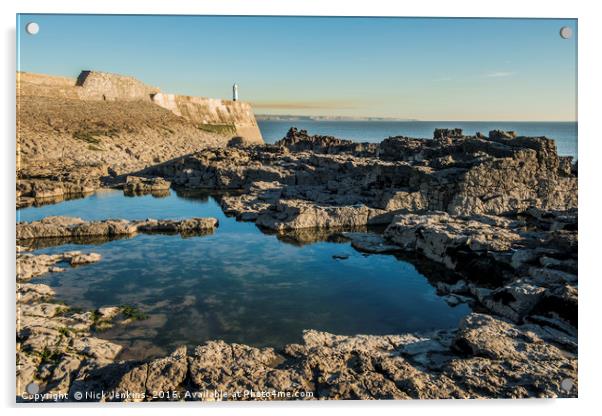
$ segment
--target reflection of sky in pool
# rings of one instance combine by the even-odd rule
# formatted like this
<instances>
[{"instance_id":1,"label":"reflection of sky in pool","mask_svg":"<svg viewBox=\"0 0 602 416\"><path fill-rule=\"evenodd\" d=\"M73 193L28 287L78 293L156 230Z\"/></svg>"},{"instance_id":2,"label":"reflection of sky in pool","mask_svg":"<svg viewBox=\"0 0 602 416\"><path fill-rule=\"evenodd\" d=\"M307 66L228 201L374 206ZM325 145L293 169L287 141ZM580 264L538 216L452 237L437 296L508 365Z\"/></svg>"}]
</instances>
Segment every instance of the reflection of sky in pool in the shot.
<instances>
[{"instance_id":1,"label":"reflection of sky in pool","mask_svg":"<svg viewBox=\"0 0 602 416\"><path fill-rule=\"evenodd\" d=\"M387 255L365 255L354 250L349 243L320 242L303 245L288 244L271 235L264 234L251 223L242 223L225 217L215 199L183 198L173 194L165 198L141 197L129 198L116 191L108 191L86 198L20 211L20 221L30 221L49 215L70 215L90 219L119 218L175 218L197 216L213 216L219 218L220 226L213 235L186 238L164 235L143 235L96 245L66 245L39 250L37 252L56 252L74 249L101 253L103 258L99 263L68 269L63 273L51 274L32 281L46 283L55 288L58 298L75 307L92 308L109 305L134 304L149 314L150 319L126 326L118 326L100 335L127 346L124 357L138 357L167 353L180 344L196 345L210 339L222 339L229 342L276 346L300 341L303 329L315 329L340 334L389 334L454 327L469 310L465 304L451 308L412 264ZM332 255L349 255L347 259L335 259Z\"/></svg>"}]
</instances>

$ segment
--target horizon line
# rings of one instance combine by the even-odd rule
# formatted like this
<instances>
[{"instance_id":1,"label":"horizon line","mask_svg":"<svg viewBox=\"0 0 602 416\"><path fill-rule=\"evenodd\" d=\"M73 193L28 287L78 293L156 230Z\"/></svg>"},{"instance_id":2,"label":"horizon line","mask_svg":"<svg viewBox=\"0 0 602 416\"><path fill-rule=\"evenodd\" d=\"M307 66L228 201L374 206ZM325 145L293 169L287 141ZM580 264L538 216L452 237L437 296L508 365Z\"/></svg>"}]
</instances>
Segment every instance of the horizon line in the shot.
<instances>
[{"instance_id":1,"label":"horizon line","mask_svg":"<svg viewBox=\"0 0 602 416\"><path fill-rule=\"evenodd\" d=\"M486 120L464 119L450 120L452 119L423 119L398 117L378 116L352 116L330 115L301 115L287 114L283 115L277 114L256 113L254 117L262 117L266 116L271 117L280 117L285 121L287 117L296 118L345 118L349 120L339 120L342 121L364 121L368 119L381 119L371 121L385 121L408 122L455 122L459 123L466 122L487 122L510 123L578 123L578 120ZM329 120L320 120L323 121L331 121Z\"/></svg>"}]
</instances>

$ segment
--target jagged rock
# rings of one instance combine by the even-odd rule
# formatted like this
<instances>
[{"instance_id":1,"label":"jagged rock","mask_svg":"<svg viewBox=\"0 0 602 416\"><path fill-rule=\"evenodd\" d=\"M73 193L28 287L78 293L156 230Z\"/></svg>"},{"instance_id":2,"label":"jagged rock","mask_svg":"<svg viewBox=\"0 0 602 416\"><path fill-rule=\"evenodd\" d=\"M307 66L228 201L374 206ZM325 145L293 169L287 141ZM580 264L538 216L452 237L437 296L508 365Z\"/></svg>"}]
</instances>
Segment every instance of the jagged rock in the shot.
<instances>
[{"instance_id":1,"label":"jagged rock","mask_svg":"<svg viewBox=\"0 0 602 416\"><path fill-rule=\"evenodd\" d=\"M187 374L188 367L186 351L186 346L179 348L168 357L159 360L155 360L148 364L148 370L146 384L146 389L155 394L159 392L172 391L182 384Z\"/></svg>"},{"instance_id":2,"label":"jagged rock","mask_svg":"<svg viewBox=\"0 0 602 416\"><path fill-rule=\"evenodd\" d=\"M17 397L27 393L26 389L28 384L30 384L35 378L38 366L39 366L39 357L32 355L19 352L17 353L16 372L16 391Z\"/></svg>"},{"instance_id":3,"label":"jagged rock","mask_svg":"<svg viewBox=\"0 0 602 416\"><path fill-rule=\"evenodd\" d=\"M55 294L54 290L48 286L43 284L17 283L17 303L30 303L35 301L39 301L53 297Z\"/></svg>"},{"instance_id":4,"label":"jagged rock","mask_svg":"<svg viewBox=\"0 0 602 416\"><path fill-rule=\"evenodd\" d=\"M573 397L577 391L563 391L559 383L566 378L576 381L576 361L573 355L542 341L546 339L569 345L573 336L531 323L519 326L483 314L469 314L456 331L438 331L429 335L353 336L339 336L311 330L304 333L303 344L291 344L284 347L284 355L277 354L272 348L257 348L214 340L198 347L188 357L185 348L180 348L169 356L142 363L123 362L108 364L115 351L99 340L77 339L75 346L100 361L96 365L81 364L75 356L51 371L49 379L62 391L85 391L116 390L118 395L108 400L153 400L153 393L162 391L225 392L231 396L200 395L187 397L188 400L373 399L525 397ZM34 373L38 363L24 358L21 368L22 384ZM143 393L143 396L129 396L127 392Z\"/></svg>"},{"instance_id":5,"label":"jagged rock","mask_svg":"<svg viewBox=\"0 0 602 416\"><path fill-rule=\"evenodd\" d=\"M459 294L463 294L469 292L469 287L465 280L460 280L453 284L449 284L444 282L437 282L436 286L439 291L443 293Z\"/></svg>"},{"instance_id":6,"label":"jagged rock","mask_svg":"<svg viewBox=\"0 0 602 416\"><path fill-rule=\"evenodd\" d=\"M47 383L48 387L46 392L49 394L62 394L66 395L69 391L69 388L74 379L75 375L80 367L83 360L79 356L67 355L54 367Z\"/></svg>"},{"instance_id":7,"label":"jagged rock","mask_svg":"<svg viewBox=\"0 0 602 416\"><path fill-rule=\"evenodd\" d=\"M509 251L513 245L522 240L521 235L514 230L475 220L453 217L446 213L434 213L424 215L412 214L396 216L392 223L386 228L385 237L405 250L418 251L430 259L444 264L451 269L457 269L461 256L457 255L458 251L465 250L473 253L473 255L485 254L491 251L498 252Z\"/></svg>"},{"instance_id":8,"label":"jagged rock","mask_svg":"<svg viewBox=\"0 0 602 416\"><path fill-rule=\"evenodd\" d=\"M489 139L493 140L502 139L512 139L516 138L517 134L515 131L491 130L488 135Z\"/></svg>"},{"instance_id":9,"label":"jagged rock","mask_svg":"<svg viewBox=\"0 0 602 416\"><path fill-rule=\"evenodd\" d=\"M52 318L66 309L65 306L57 304L49 303L37 303L32 305L23 303L19 307L19 313L26 316L36 316L48 318Z\"/></svg>"},{"instance_id":10,"label":"jagged rock","mask_svg":"<svg viewBox=\"0 0 602 416\"><path fill-rule=\"evenodd\" d=\"M499 315L519 323L525 316L531 312L544 296L545 288L537 286L525 281L520 280L493 291L486 297L479 300L490 310Z\"/></svg>"},{"instance_id":11,"label":"jagged rock","mask_svg":"<svg viewBox=\"0 0 602 416\"><path fill-rule=\"evenodd\" d=\"M118 315L121 311L120 307L114 306L110 306L106 307L102 307L98 309L99 316L103 319L111 319Z\"/></svg>"},{"instance_id":12,"label":"jagged rock","mask_svg":"<svg viewBox=\"0 0 602 416\"><path fill-rule=\"evenodd\" d=\"M370 253L392 253L400 251L402 249L397 245L391 244L386 241L382 235L374 233L350 232L343 232L342 235L351 240L351 245L359 251Z\"/></svg>"},{"instance_id":13,"label":"jagged rock","mask_svg":"<svg viewBox=\"0 0 602 416\"><path fill-rule=\"evenodd\" d=\"M516 137L511 139L502 137L484 138L461 136L457 133L446 133L441 137L431 140L392 137L385 140L378 146L378 155L363 148L358 148L359 144L330 137L310 136L305 132L292 129L285 138L273 146L233 147L222 149L206 149L148 170L148 174L169 178L179 186L225 190L236 189L247 191L241 198L229 197L227 208L238 217L254 221L268 204L273 208L275 201L264 201L261 207L257 207L261 190L253 190L254 183L263 182L277 182L281 199L302 199L316 203L341 206L363 204L370 208L397 211L440 210L456 215L509 214L524 212L532 207L548 210L567 210L577 207L577 178L560 167L553 141L545 138Z\"/></svg>"},{"instance_id":14,"label":"jagged rock","mask_svg":"<svg viewBox=\"0 0 602 416\"><path fill-rule=\"evenodd\" d=\"M99 261L103 258L100 254L96 253L90 253L88 254L75 254L71 257L69 261L72 266L85 264L94 263Z\"/></svg>"},{"instance_id":15,"label":"jagged rock","mask_svg":"<svg viewBox=\"0 0 602 416\"><path fill-rule=\"evenodd\" d=\"M150 193L155 194L159 194L164 193L170 189L171 183L159 177L151 178L132 176L127 176L123 189L125 195L141 195Z\"/></svg>"},{"instance_id":16,"label":"jagged rock","mask_svg":"<svg viewBox=\"0 0 602 416\"><path fill-rule=\"evenodd\" d=\"M140 232L155 232L178 233L187 234L211 231L218 226L218 220L214 218L188 218L190 219L178 220L147 220L136 224L137 230Z\"/></svg>"},{"instance_id":17,"label":"jagged rock","mask_svg":"<svg viewBox=\"0 0 602 416\"><path fill-rule=\"evenodd\" d=\"M448 138L463 138L462 129L458 128L450 129L447 129L438 128L434 130L433 138L435 139Z\"/></svg>"},{"instance_id":18,"label":"jagged rock","mask_svg":"<svg viewBox=\"0 0 602 416\"><path fill-rule=\"evenodd\" d=\"M284 138L275 143L276 146L287 148L290 152L304 152L309 151L317 153L335 154L340 153L350 153L355 155L368 156L375 156L377 149L377 145L373 143L359 143L349 140L343 140L332 136L308 135L307 130L299 130L293 127L289 130Z\"/></svg>"},{"instance_id":19,"label":"jagged rock","mask_svg":"<svg viewBox=\"0 0 602 416\"><path fill-rule=\"evenodd\" d=\"M22 254L17 254L17 261L16 265L17 271L17 280L21 281L25 281L49 272L61 272L65 269L55 266L57 263L68 262L73 266L81 264L85 264L99 261L102 257L96 253L91 253L85 254L78 251L72 251L59 254L48 255L46 254L36 255L28 253Z\"/></svg>"},{"instance_id":20,"label":"jagged rock","mask_svg":"<svg viewBox=\"0 0 602 416\"><path fill-rule=\"evenodd\" d=\"M259 144L261 144L256 140L250 139L245 137L237 136L235 136L228 141L227 146L230 147L240 147L255 146Z\"/></svg>"},{"instance_id":21,"label":"jagged rock","mask_svg":"<svg viewBox=\"0 0 602 416\"><path fill-rule=\"evenodd\" d=\"M388 223L390 218L385 211L369 208L365 206L320 206L300 200L280 200L273 210L265 211L257 217L256 222L259 226L278 231L307 228L349 228Z\"/></svg>"},{"instance_id":22,"label":"jagged rock","mask_svg":"<svg viewBox=\"0 0 602 416\"><path fill-rule=\"evenodd\" d=\"M547 268L530 268L529 271L530 276L536 281L545 284L555 283L560 284L570 283L575 284L577 281L577 276L571 273L569 273L559 270Z\"/></svg>"}]
</instances>

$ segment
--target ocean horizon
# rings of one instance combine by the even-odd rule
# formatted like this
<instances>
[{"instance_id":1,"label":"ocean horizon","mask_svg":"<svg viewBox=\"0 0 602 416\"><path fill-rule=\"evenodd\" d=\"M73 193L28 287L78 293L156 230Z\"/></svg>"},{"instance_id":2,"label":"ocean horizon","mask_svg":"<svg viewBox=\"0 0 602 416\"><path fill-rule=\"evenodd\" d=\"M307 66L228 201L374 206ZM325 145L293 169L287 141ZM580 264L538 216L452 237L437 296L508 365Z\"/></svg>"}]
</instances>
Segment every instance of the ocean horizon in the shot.
<instances>
[{"instance_id":1,"label":"ocean horizon","mask_svg":"<svg viewBox=\"0 0 602 416\"><path fill-rule=\"evenodd\" d=\"M490 130L513 130L520 136L543 136L555 140L557 147L558 154L562 156L571 156L577 159L578 155L578 122L543 122L505 121L501 122L493 121L389 121L341 120L321 120L292 119L288 120L258 120L259 127L266 143L273 143L285 136L289 128L294 127L307 130L309 134L328 135L360 142L379 142L388 137L395 136L403 136L429 139L433 137L433 131L437 128L461 128L466 135L473 135L479 132L487 135Z\"/></svg>"}]
</instances>

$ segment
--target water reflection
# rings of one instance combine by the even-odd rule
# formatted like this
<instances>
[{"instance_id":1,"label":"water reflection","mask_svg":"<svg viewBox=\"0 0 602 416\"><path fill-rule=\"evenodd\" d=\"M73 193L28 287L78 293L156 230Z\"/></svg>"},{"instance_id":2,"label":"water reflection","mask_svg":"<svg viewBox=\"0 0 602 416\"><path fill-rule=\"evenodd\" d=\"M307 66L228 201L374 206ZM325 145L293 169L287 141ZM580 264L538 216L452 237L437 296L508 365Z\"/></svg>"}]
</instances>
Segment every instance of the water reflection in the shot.
<instances>
[{"instance_id":1,"label":"water reflection","mask_svg":"<svg viewBox=\"0 0 602 416\"><path fill-rule=\"evenodd\" d=\"M127 304L139 306L150 318L126 326L118 325L100 335L126 346L121 358L141 358L164 355L183 343L192 347L212 338L261 346L277 346L300 341L303 329L315 329L341 334L386 334L454 327L469 310L467 305L450 306L436 294L434 283L455 278L440 266L415 258L357 252L337 231L305 231L282 234L264 234L252 223L242 223L224 215L216 199L207 195L177 194L158 199L149 195L133 198L125 198L121 192L108 192L99 197L68 201L58 205L23 209L20 219L29 221L49 215L71 215L90 220L108 218L182 218L194 216L210 216L218 218L220 226L213 235L184 237L164 235L141 235L128 239L57 242L60 246L39 248L38 252L49 253L76 249L101 253L103 260L95 264L74 268L34 280L49 284L55 289L58 298L73 306L89 309L102 306Z\"/></svg>"}]
</instances>

